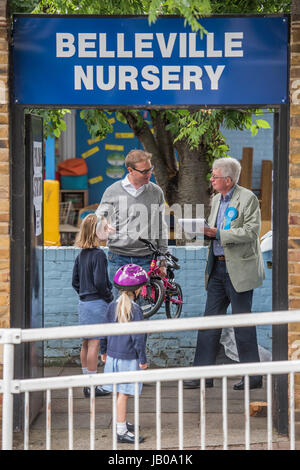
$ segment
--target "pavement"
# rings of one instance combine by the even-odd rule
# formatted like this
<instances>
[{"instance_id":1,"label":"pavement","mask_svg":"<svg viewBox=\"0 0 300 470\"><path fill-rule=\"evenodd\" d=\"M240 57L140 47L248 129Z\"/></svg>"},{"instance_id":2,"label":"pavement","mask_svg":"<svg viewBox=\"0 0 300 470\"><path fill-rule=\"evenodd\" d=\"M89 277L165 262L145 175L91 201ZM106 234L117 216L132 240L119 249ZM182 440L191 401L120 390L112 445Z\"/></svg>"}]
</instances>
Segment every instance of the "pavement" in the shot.
<instances>
[{"instance_id":1,"label":"pavement","mask_svg":"<svg viewBox=\"0 0 300 470\"><path fill-rule=\"evenodd\" d=\"M161 382L161 450L178 450L178 389L177 382ZM206 390L206 450L223 450L222 392L221 379L215 379L213 388ZM244 392L232 390L233 384L237 382L239 378L228 379L228 450L245 450ZM184 389L183 397L184 441L183 450L200 450L200 389ZM51 393L51 450L68 450L68 405L67 390L56 390ZM140 400L140 433L145 439L144 443L140 444L140 450L156 450L156 408L155 397L156 387L154 383L144 385ZM89 450L90 444L89 399L84 397L82 388L75 388L73 392L74 426L74 450ZM112 396L96 397L95 440L95 450L112 450ZM250 416L250 438L251 450L267 450L267 416ZM46 439L46 412L45 406L30 427L29 444L29 450L44 450ZM60 376L81 374L80 366L67 365L63 367L49 367L45 369L45 376ZM289 437L285 435L280 435L273 431L272 438L272 450L286 450L290 449ZM262 389L250 390L250 402L266 401L266 382ZM14 433L14 450L23 449L23 432ZM128 421L134 423L134 399L130 398L128 402ZM134 445L118 444L118 450L134 449ZM300 442L296 442L296 450L300 449Z\"/></svg>"}]
</instances>

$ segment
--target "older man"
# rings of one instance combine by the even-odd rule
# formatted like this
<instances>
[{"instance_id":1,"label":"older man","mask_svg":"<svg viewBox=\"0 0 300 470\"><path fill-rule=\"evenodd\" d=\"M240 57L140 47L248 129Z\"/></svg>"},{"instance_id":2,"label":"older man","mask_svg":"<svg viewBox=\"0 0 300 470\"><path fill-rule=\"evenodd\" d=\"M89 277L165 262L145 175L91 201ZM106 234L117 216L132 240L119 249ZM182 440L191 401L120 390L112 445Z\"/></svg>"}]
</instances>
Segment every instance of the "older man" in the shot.
<instances>
[{"instance_id":1,"label":"older man","mask_svg":"<svg viewBox=\"0 0 300 470\"><path fill-rule=\"evenodd\" d=\"M137 237L150 239L164 254L168 248L168 229L165 219L165 202L162 189L150 180L153 170L151 163L151 154L139 149L134 149L127 154L125 162L128 172L125 178L112 184L104 193L100 204L96 211L97 216L102 222L102 230L108 234L108 271L111 282L117 269L123 265L131 263L140 265L148 271L152 257L150 250ZM107 223L110 218L110 224Z\"/></svg>"},{"instance_id":2,"label":"older man","mask_svg":"<svg viewBox=\"0 0 300 470\"><path fill-rule=\"evenodd\" d=\"M241 169L240 164L235 158L222 158L215 161L212 170L211 182L214 190L219 193L213 197L208 224L211 228L204 229L204 234L211 239L206 269L206 278L207 298L204 316L225 314L230 303L233 313L251 313L253 290L263 283L264 275L264 267L260 249L259 238L261 219L259 201L252 191L237 185ZM198 335L194 361L194 366L215 364L221 332L220 328L211 330L199 330ZM259 362L256 327L250 327L234 328L235 336L240 362ZM251 388L260 388L262 384L262 376L251 376L249 382ZM184 381L184 388L195 388L200 386L200 380ZM234 385L234 390L244 390L244 378L238 383ZM213 387L213 379L206 379L206 387Z\"/></svg>"}]
</instances>

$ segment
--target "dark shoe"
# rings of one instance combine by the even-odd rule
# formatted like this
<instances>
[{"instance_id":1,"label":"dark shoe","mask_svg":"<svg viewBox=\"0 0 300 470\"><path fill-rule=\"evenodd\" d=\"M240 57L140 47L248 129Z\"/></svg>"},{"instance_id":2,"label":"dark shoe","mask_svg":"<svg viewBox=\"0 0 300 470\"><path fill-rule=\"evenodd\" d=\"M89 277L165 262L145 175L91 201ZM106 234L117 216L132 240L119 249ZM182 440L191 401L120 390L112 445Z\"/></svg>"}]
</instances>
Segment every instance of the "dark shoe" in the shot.
<instances>
[{"instance_id":1,"label":"dark shoe","mask_svg":"<svg viewBox=\"0 0 300 470\"><path fill-rule=\"evenodd\" d=\"M126 422L127 430L132 433L136 432L135 431L135 425L130 423ZM139 428L140 430L140 427Z\"/></svg>"},{"instance_id":2,"label":"dark shoe","mask_svg":"<svg viewBox=\"0 0 300 470\"><path fill-rule=\"evenodd\" d=\"M99 386L96 386L95 389L95 395L96 397L109 395L112 392L104 390ZM86 398L90 398L90 387L85 387L83 390L84 395Z\"/></svg>"},{"instance_id":3,"label":"dark shoe","mask_svg":"<svg viewBox=\"0 0 300 470\"><path fill-rule=\"evenodd\" d=\"M102 387L98 386L96 386L95 389L95 395L96 397L100 396L104 396L112 394L110 393L112 392L103 389Z\"/></svg>"},{"instance_id":4,"label":"dark shoe","mask_svg":"<svg viewBox=\"0 0 300 470\"><path fill-rule=\"evenodd\" d=\"M185 389L191 389L200 388L200 380L187 380L183 382L183 384ZM212 388L213 386L213 379L206 379L205 382L205 387L208 388Z\"/></svg>"},{"instance_id":5,"label":"dark shoe","mask_svg":"<svg viewBox=\"0 0 300 470\"><path fill-rule=\"evenodd\" d=\"M117 434L117 441L121 443L130 443L134 444L135 442L135 438L134 434L129 434L128 431L126 433L121 435L119 434ZM144 441L144 437L140 437L139 439L139 443L141 443Z\"/></svg>"},{"instance_id":6,"label":"dark shoe","mask_svg":"<svg viewBox=\"0 0 300 470\"><path fill-rule=\"evenodd\" d=\"M263 384L262 383L262 377L250 377L249 384L249 388L252 389L258 389L262 388ZM235 390L244 390L245 386L244 381L244 377L240 382L234 385L233 388Z\"/></svg>"}]
</instances>

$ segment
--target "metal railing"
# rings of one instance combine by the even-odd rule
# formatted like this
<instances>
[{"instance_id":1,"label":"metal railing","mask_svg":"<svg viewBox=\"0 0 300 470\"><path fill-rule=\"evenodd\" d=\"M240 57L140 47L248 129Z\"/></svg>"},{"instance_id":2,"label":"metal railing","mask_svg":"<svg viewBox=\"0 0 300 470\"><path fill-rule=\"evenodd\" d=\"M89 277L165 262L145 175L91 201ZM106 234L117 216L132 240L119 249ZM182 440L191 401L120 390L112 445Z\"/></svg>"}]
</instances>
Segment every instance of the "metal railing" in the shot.
<instances>
[{"instance_id":1,"label":"metal railing","mask_svg":"<svg viewBox=\"0 0 300 470\"><path fill-rule=\"evenodd\" d=\"M24 393L24 449L29 449L29 392L46 391L46 449L51 449L51 391L59 389L68 389L68 436L69 450L73 449L73 388L89 386L91 390L90 403L90 448L95 449L95 385L113 384L112 407L112 428L113 450L117 449L116 416L116 403L117 397L116 388L118 383L135 383L134 409L135 435L135 450L139 449L139 404L138 383L156 382L156 449L161 450L161 381L178 381L178 449L183 450L183 380L200 379L200 448L206 448L205 378L222 378L223 449L228 449L227 394L227 378L240 375L245 377L244 405L245 423L245 450L250 449L249 379L250 375L267 375L267 448L272 450L272 375L289 374L290 378L289 391L289 422L290 450L295 449L295 435L294 374L300 371L300 360L283 361L197 367L186 367L129 372L112 373L14 380L14 346L19 343L60 339L144 333L180 331L261 325L276 325L300 322L300 310L275 312L203 317L185 318L169 320L156 320L145 322L131 322L127 324L107 324L35 329L0 329L0 341L3 345L3 378L0 382L0 391L3 395L2 428L2 450L9 450L13 449L13 402L15 394Z\"/></svg>"}]
</instances>

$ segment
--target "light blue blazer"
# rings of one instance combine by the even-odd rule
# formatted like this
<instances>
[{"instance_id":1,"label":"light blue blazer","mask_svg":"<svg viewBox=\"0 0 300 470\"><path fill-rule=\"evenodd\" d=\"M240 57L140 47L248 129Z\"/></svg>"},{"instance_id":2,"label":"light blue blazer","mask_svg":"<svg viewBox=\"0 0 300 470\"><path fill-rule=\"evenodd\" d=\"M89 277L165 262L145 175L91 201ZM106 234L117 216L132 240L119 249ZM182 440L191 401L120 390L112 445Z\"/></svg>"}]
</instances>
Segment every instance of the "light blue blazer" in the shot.
<instances>
[{"instance_id":1,"label":"light blue blazer","mask_svg":"<svg viewBox=\"0 0 300 470\"><path fill-rule=\"evenodd\" d=\"M242 292L254 289L262 284L265 277L264 266L260 247L259 238L261 223L261 216L258 199L253 192L238 185L237 184L228 207L235 207L238 212L237 218L231 222L230 230L220 229L220 242L224 249L226 266L229 276L234 288L238 292ZM221 195L218 194L213 197L210 215L208 221L209 227L215 227L217 218ZM212 240L209 245L209 251L205 274L206 288L208 283L209 277L212 271L214 261L213 246Z\"/></svg>"}]
</instances>

